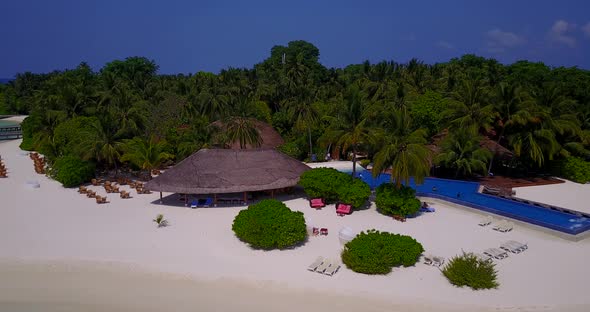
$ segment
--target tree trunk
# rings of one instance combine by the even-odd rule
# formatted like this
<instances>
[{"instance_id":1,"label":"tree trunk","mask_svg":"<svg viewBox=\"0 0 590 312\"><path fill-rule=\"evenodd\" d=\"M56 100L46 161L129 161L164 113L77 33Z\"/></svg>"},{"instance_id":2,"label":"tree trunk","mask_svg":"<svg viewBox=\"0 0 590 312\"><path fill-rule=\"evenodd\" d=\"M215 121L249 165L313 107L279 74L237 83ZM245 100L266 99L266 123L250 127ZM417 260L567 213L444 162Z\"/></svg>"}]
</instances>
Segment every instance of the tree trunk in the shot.
<instances>
[{"instance_id":1,"label":"tree trunk","mask_svg":"<svg viewBox=\"0 0 590 312\"><path fill-rule=\"evenodd\" d=\"M312 158L313 152L312 148L312 144L311 129L309 125L308 127L309 140L310 152L310 161Z\"/></svg>"},{"instance_id":2,"label":"tree trunk","mask_svg":"<svg viewBox=\"0 0 590 312\"><path fill-rule=\"evenodd\" d=\"M353 156L352 158L353 164L352 179L353 177L353 180L356 175L356 147L353 143Z\"/></svg>"},{"instance_id":3,"label":"tree trunk","mask_svg":"<svg viewBox=\"0 0 590 312\"><path fill-rule=\"evenodd\" d=\"M501 144L499 143L503 135L505 128L506 127L502 127L501 133L500 134L497 140L497 144L490 160L490 162L488 168L488 176L490 175L492 168L494 157L497 152L497 146Z\"/></svg>"}]
</instances>

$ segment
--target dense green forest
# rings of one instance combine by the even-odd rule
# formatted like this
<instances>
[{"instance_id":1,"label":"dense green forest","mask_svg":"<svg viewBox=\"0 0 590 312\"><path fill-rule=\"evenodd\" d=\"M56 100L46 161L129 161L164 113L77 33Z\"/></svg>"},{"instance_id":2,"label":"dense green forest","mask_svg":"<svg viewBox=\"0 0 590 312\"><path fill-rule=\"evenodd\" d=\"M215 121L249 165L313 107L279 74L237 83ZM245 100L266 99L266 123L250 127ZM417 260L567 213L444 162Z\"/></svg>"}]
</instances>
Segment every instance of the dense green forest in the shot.
<instances>
[{"instance_id":1,"label":"dense green forest","mask_svg":"<svg viewBox=\"0 0 590 312\"><path fill-rule=\"evenodd\" d=\"M319 62L320 50L306 41L294 41L285 46L273 46L270 56L250 69L227 68L217 74L202 72L190 75L159 75L156 62L142 57L133 57L108 63L96 73L84 62L74 69L43 74L21 73L8 85L0 86L0 113L30 114L22 125L24 134L22 148L42 152L51 162L66 156L93 163L103 169L117 169L123 165L148 170L168 161L179 161L201 148L219 145L234 140L255 145L259 140L250 121L254 118L271 124L287 142L279 148L284 152L303 161L313 155L322 161L329 150L333 157L367 154L378 171L393 167L394 176L398 181L428 175L433 164L437 166L437 174L452 176L484 175L490 170L497 173L516 174L547 171L569 158L586 159L590 158L590 71L574 68L552 68L543 64L524 61L504 65L495 60L471 55L432 65L413 59L405 64L387 60L373 65L367 61L342 68L327 68ZM497 148L482 147L482 140L493 141L512 152L512 157L499 157ZM222 133L209 125L215 120L222 120L228 125ZM434 136L440 138L433 153L432 145Z\"/></svg>"}]
</instances>

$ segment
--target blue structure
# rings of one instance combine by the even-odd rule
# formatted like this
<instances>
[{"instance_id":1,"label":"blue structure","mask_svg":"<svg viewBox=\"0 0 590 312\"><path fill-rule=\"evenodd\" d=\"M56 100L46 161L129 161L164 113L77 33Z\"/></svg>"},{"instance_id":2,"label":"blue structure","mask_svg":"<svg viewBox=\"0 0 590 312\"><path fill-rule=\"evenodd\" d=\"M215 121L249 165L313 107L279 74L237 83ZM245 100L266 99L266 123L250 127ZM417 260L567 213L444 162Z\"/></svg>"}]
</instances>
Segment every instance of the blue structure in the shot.
<instances>
[{"instance_id":1,"label":"blue structure","mask_svg":"<svg viewBox=\"0 0 590 312\"><path fill-rule=\"evenodd\" d=\"M426 178L423 184L417 186L412 179L409 186L416 189L416 196L436 198L472 208L518 220L533 224L568 234L573 235L577 235L590 230L590 218L565 211L559 211L544 207L485 194L478 193L479 183L463 181L434 178ZM372 177L371 173L365 170L361 170L356 176L366 182L373 189L384 183L389 183L392 177L388 174L381 174L375 178Z\"/></svg>"}]
</instances>

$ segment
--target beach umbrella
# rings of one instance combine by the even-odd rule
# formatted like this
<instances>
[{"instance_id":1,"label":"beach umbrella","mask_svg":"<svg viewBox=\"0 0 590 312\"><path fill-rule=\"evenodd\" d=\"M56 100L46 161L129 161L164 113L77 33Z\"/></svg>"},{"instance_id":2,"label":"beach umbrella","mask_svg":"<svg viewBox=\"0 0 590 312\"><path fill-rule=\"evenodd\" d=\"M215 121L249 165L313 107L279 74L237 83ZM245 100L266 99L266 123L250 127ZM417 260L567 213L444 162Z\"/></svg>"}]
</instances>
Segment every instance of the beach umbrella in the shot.
<instances>
[{"instance_id":1,"label":"beach umbrella","mask_svg":"<svg viewBox=\"0 0 590 312\"><path fill-rule=\"evenodd\" d=\"M339 232L339 239L341 244L344 245L353 239L357 236L357 234L352 228L348 227L343 227Z\"/></svg>"}]
</instances>

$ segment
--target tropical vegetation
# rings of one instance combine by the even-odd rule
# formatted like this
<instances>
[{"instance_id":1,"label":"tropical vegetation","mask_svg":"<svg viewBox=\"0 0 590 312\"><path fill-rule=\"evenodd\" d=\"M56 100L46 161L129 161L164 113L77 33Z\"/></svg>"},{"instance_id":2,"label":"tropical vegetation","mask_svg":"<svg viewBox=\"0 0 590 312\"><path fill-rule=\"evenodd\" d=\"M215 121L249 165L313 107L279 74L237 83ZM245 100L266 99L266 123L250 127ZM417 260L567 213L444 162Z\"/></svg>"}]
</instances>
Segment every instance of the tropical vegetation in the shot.
<instances>
[{"instance_id":1,"label":"tropical vegetation","mask_svg":"<svg viewBox=\"0 0 590 312\"><path fill-rule=\"evenodd\" d=\"M472 253L464 253L463 254L452 258L442 270L442 274L454 285L461 287L466 286L475 290L496 288L500 285L497 281L497 272L495 268L495 264L479 257Z\"/></svg>"},{"instance_id":2,"label":"tropical vegetation","mask_svg":"<svg viewBox=\"0 0 590 312\"><path fill-rule=\"evenodd\" d=\"M386 215L393 216L399 216L404 217L415 214L420 210L421 204L420 200L415 197L415 190L408 186L403 185L399 187L397 187L392 184L381 184L376 190L376 196L375 203L378 211Z\"/></svg>"},{"instance_id":3,"label":"tropical vegetation","mask_svg":"<svg viewBox=\"0 0 590 312\"><path fill-rule=\"evenodd\" d=\"M307 237L307 233L305 221L302 212L294 211L290 210L284 203L273 199L266 199L252 205L238 213L233 222L232 229L237 237L242 241L249 244L252 248L269 250L274 249L284 249L292 247L305 241Z\"/></svg>"},{"instance_id":4,"label":"tropical vegetation","mask_svg":"<svg viewBox=\"0 0 590 312\"><path fill-rule=\"evenodd\" d=\"M309 198L322 198L328 203L342 202L347 204L351 204L353 208L358 209L365 205L371 193L369 185L365 182L357 178L352 178L350 174L344 173L332 168L314 168L303 173L300 178L299 185L303 187L306 194Z\"/></svg>"},{"instance_id":5,"label":"tropical vegetation","mask_svg":"<svg viewBox=\"0 0 590 312\"><path fill-rule=\"evenodd\" d=\"M416 59L406 62L384 61L377 63L364 62L340 68L327 68L320 63L320 50L308 41L294 41L272 47L268 57L250 68L226 68L217 73L197 71L190 74L167 75L158 73L158 64L142 56L110 61L97 71L82 62L76 68L40 74L20 73L7 85L0 86L0 112L29 115L23 126L24 137L22 147L48 155L50 162L63 155L71 155L96 164L99 170L117 170L131 166L144 167L138 159L149 160L147 168L182 159L204 147L225 146L228 141L238 142L241 147L258 145L260 141L252 127L251 118L269 123L286 139L281 150L301 160L322 159L328 153L335 159L349 158L355 162L360 154L374 162L373 175L390 170L393 182L399 187L411 177L420 182L434 164L466 177L485 174L484 166L496 173L515 174L550 171L555 162L570 156L588 160L590 153L590 72L579 68L550 67L542 63L523 61L505 65L493 59L468 55L435 64L426 64ZM484 140L495 142L512 153L505 158L495 149L484 152L479 149ZM433 136L447 132L448 140L436 149ZM221 134L210 124L222 120L228 125ZM157 146L160 152L155 153L137 144ZM129 150L145 155L129 156Z\"/></svg>"},{"instance_id":6,"label":"tropical vegetation","mask_svg":"<svg viewBox=\"0 0 590 312\"><path fill-rule=\"evenodd\" d=\"M421 244L411 237L403 235L373 230L368 230L366 233L362 232L345 245L344 249L341 255L343 263L350 269L358 273L371 274L388 274L395 267L401 266L405 267L412 266L416 263L424 250Z\"/></svg>"}]
</instances>

